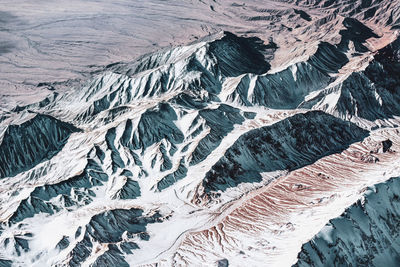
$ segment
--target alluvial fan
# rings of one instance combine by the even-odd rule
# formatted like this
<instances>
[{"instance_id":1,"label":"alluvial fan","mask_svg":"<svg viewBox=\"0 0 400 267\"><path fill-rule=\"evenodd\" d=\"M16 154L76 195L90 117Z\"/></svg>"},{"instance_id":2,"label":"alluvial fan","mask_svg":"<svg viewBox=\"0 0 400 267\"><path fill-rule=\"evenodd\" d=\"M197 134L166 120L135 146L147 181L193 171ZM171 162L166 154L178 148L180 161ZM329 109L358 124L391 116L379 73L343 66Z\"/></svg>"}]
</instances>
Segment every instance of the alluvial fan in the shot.
<instances>
[{"instance_id":1,"label":"alluvial fan","mask_svg":"<svg viewBox=\"0 0 400 267\"><path fill-rule=\"evenodd\" d=\"M50 89L33 101L21 101L13 94L5 95L0 106L0 266L276 266L396 266L400 260L399 225L400 127L400 1L248 1L242 2L214 1L190 1L200 11L191 18L182 18L183 23L193 23L193 27L202 26L201 38L155 51L133 60L105 65L63 82L42 81L37 87ZM157 15L169 3L182 10L188 10L187 4L170 1L156 4L149 0ZM207 23L199 17L212 15ZM15 69L23 62L16 58ZM0 55L5 49L0 41Z\"/></svg>"}]
</instances>

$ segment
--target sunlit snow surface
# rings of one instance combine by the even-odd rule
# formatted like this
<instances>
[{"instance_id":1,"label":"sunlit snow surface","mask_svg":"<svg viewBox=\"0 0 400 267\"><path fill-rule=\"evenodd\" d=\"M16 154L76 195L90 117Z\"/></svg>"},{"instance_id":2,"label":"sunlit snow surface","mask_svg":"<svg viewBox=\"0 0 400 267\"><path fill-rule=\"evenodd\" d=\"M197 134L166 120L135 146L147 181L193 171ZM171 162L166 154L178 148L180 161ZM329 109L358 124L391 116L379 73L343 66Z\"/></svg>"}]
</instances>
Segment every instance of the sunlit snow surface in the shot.
<instances>
[{"instance_id":1,"label":"sunlit snow surface","mask_svg":"<svg viewBox=\"0 0 400 267\"><path fill-rule=\"evenodd\" d=\"M85 1L37 2L16 1L6 4L0 21L4 38L0 45L1 112L0 123L0 266L136 266L140 265L191 266L260 266L291 266L300 257L299 265L357 264L364 254L374 264L396 262L397 240L380 240L377 234L360 245L372 249L347 249L366 232L353 230L368 219L376 229L390 228L398 220L395 206L381 205L382 213L379 220L350 207L352 224L348 226L355 238L341 237L348 228L333 229L334 222L342 226L348 212L333 221L363 196L367 187L380 183L376 188L396 193L397 179L400 175L400 134L398 126L400 113L400 73L399 4L392 1L373 3L318 1L297 4L289 1L255 1L240 3L225 1ZM383 242L386 247L380 251L372 258L372 250ZM321 252L353 256L321 257ZM383 202L397 201L395 195L378 193L390 200ZM340 239L346 246L330 246ZM395 226L390 231L394 238L399 234Z\"/></svg>"}]
</instances>

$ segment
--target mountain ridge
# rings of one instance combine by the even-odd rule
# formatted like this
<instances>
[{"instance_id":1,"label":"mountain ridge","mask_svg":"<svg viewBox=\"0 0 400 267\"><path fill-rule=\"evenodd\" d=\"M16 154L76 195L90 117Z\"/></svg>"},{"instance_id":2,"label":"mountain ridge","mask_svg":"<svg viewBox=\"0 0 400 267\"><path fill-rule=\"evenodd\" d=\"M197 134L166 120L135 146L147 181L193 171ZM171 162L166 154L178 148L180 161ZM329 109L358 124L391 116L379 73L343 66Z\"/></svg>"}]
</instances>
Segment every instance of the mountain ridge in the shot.
<instances>
[{"instance_id":1,"label":"mountain ridge","mask_svg":"<svg viewBox=\"0 0 400 267\"><path fill-rule=\"evenodd\" d=\"M223 31L199 40L146 55L136 60L105 65L88 74L90 78L64 83L42 83L53 88L53 94L43 100L1 110L0 173L0 233L1 265L59 266L146 265L240 265L246 262L252 266L264 261L271 266L293 265L301 248L331 219L338 216L361 197L364 188L400 175L398 156L400 144L398 99L400 94L399 66L400 48L397 27L399 10L386 0L380 5L368 1L335 3L331 1L272 1L274 8L259 8L257 0L253 5L231 6L227 10L241 8L251 15L239 17L254 25L270 22L271 29L279 29L278 34L268 30L260 38ZM225 4L217 0L212 7L217 10ZM62 86L71 87L66 91L60 90Z\"/></svg>"}]
</instances>

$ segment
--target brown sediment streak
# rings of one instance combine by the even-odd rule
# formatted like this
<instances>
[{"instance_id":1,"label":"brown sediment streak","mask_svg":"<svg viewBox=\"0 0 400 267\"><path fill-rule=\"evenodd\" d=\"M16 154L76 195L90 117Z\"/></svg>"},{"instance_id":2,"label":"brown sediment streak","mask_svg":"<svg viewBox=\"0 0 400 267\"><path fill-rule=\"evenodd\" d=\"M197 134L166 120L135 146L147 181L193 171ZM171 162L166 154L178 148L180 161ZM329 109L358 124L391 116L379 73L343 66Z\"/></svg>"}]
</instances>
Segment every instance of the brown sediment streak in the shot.
<instances>
[{"instance_id":1,"label":"brown sediment streak","mask_svg":"<svg viewBox=\"0 0 400 267\"><path fill-rule=\"evenodd\" d=\"M255 191L237 200L239 206L229 213L214 226L208 229L187 234L174 255L186 259L185 251L192 251L191 256L202 258L206 255L220 255L229 249L240 250L241 243L243 237L256 239L264 232L270 232L279 236L284 231L291 231L295 226L291 222L292 217L308 209L325 205L347 191L356 191L374 182L368 180L368 175L380 171L389 170L394 161L399 158L400 144L399 129L389 129L376 132L362 141L354 144L340 154L334 154L321 159L313 164L291 172L287 175L277 179L266 186ZM375 163L366 163L361 159L363 155L371 153L378 146L381 141L389 138L393 142L392 150L385 153L372 153L380 159ZM276 248L272 250L265 250L264 254L278 254L286 248ZM277 225L288 228L277 229ZM237 235L242 238L238 240Z\"/></svg>"}]
</instances>

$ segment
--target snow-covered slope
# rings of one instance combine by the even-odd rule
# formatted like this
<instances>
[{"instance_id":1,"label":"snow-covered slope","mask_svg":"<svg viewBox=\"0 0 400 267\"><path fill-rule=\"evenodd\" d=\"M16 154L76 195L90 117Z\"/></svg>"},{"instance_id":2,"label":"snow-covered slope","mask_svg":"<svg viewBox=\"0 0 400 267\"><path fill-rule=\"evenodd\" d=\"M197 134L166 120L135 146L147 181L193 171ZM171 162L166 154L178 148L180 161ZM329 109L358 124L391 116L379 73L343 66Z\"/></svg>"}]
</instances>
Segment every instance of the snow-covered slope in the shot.
<instances>
[{"instance_id":1,"label":"snow-covered slope","mask_svg":"<svg viewBox=\"0 0 400 267\"><path fill-rule=\"evenodd\" d=\"M222 191L230 187L234 187L243 182L258 182L262 181L262 177L260 173L267 172L272 172L280 170L294 170L304 166L308 165L325 156L342 150L352 143L361 140L368 135L368 132L350 123L342 121L323 112L312 111L304 114L297 114L272 125L259 128L250 131L244 134L227 150L225 154L211 169L206 175L203 184L206 193Z\"/></svg>"},{"instance_id":2,"label":"snow-covered slope","mask_svg":"<svg viewBox=\"0 0 400 267\"><path fill-rule=\"evenodd\" d=\"M330 220L312 240L302 246L302 250L299 255L299 261L293 266L337 266L350 265L373 266L398 266L399 261L400 239L399 226L400 222L399 218L400 214L400 180L397 178L393 178L387 181L368 188L363 192L363 197L345 211L340 217Z\"/></svg>"},{"instance_id":3,"label":"snow-covered slope","mask_svg":"<svg viewBox=\"0 0 400 267\"><path fill-rule=\"evenodd\" d=\"M20 172L31 168L46 159L51 157L59 151L65 143L71 133L80 131L73 126L53 118L45 115L35 114L25 121L16 125L11 124L7 126L3 133L0 145L0 178L12 176Z\"/></svg>"},{"instance_id":4,"label":"snow-covered slope","mask_svg":"<svg viewBox=\"0 0 400 267\"><path fill-rule=\"evenodd\" d=\"M210 9L226 8L227 12L240 9L241 19L254 26L269 25L260 37L246 37L224 31L209 35L187 44L160 50L132 61L120 62L102 67L73 82L46 83L53 90L45 99L35 102L1 107L0 122L0 266L137 266L141 265L196 266L252 265L289 266L295 263L299 251L329 220L338 216L361 196L364 188L400 175L399 160L400 147L399 112L400 82L399 77L400 43L398 33L398 6L385 1L378 5L366 1L361 5L353 1L296 1L271 1L272 8L262 7L262 2L229 5L215 1ZM347 246L336 248L348 254ZM355 216L355 225L362 224ZM347 263L357 264L349 257Z\"/></svg>"},{"instance_id":5,"label":"snow-covered slope","mask_svg":"<svg viewBox=\"0 0 400 267\"><path fill-rule=\"evenodd\" d=\"M362 70L350 73L314 95L299 105L304 108L314 108L321 109L340 117L348 119L355 116L372 121L379 119L389 118L393 116L399 116L398 98L400 86L399 75L400 68L399 64L400 56L400 38L396 40L378 51L374 54L371 61Z\"/></svg>"}]
</instances>

